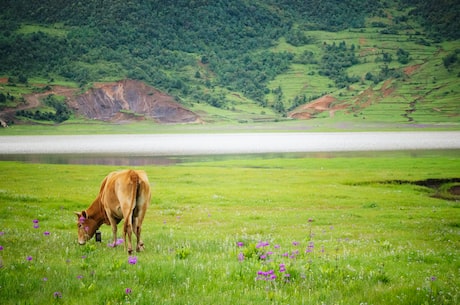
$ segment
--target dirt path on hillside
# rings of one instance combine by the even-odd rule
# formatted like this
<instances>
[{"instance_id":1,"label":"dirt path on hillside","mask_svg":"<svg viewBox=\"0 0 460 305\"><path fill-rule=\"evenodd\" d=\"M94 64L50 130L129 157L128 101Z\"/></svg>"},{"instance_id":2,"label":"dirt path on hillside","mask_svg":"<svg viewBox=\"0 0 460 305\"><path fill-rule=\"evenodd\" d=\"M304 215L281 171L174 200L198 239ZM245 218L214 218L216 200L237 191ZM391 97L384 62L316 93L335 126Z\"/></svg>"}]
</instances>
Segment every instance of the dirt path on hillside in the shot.
<instances>
[{"instance_id":1,"label":"dirt path on hillside","mask_svg":"<svg viewBox=\"0 0 460 305\"><path fill-rule=\"evenodd\" d=\"M77 89L59 86L53 86L52 89L42 93L35 93L27 94L23 96L26 103L20 103L17 107L13 108L6 108L0 112L0 118L9 121L13 120L16 112L22 110L27 110L36 108L40 106L41 104L40 100L45 97L51 94L65 96L68 100L73 96Z\"/></svg>"}]
</instances>

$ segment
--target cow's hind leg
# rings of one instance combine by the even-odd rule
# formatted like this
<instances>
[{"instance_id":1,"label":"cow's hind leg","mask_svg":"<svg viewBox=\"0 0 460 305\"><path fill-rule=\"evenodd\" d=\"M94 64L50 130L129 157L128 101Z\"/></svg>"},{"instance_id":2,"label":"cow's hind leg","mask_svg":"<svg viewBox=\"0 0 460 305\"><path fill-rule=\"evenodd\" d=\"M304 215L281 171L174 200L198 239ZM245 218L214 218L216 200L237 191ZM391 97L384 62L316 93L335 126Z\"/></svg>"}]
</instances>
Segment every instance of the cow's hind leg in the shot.
<instances>
[{"instance_id":1,"label":"cow's hind leg","mask_svg":"<svg viewBox=\"0 0 460 305\"><path fill-rule=\"evenodd\" d=\"M133 221L135 233L137 238L137 242L136 251L139 252L143 250L144 250L144 244L141 238L142 225L146 211L148 203L143 197L139 197L138 200L138 205L136 209L135 217L133 217Z\"/></svg>"},{"instance_id":2,"label":"cow's hind leg","mask_svg":"<svg viewBox=\"0 0 460 305\"><path fill-rule=\"evenodd\" d=\"M132 211L125 219L124 224L124 228L123 233L124 231L125 248L126 250L126 242L128 245L127 250L129 255L131 255L133 250L132 249L132 231L133 227L132 220Z\"/></svg>"},{"instance_id":3,"label":"cow's hind leg","mask_svg":"<svg viewBox=\"0 0 460 305\"><path fill-rule=\"evenodd\" d=\"M142 240L141 239L141 222L139 218L140 217L134 217L133 222L134 231L137 239L136 251L139 252L143 250L144 250L144 244Z\"/></svg>"}]
</instances>

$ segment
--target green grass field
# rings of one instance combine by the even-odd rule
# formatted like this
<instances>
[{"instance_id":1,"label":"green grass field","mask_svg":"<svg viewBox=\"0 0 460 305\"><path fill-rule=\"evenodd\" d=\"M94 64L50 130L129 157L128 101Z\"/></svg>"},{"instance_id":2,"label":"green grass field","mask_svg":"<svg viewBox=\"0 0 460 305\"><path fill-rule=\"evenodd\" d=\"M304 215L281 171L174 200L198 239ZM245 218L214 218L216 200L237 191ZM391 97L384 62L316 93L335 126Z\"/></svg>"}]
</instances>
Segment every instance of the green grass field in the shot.
<instances>
[{"instance_id":1,"label":"green grass field","mask_svg":"<svg viewBox=\"0 0 460 305\"><path fill-rule=\"evenodd\" d=\"M459 183L446 184L439 191L407 182L436 178L441 179L458 178L460 163L458 151L440 152L426 152L367 154L322 155L300 158L278 158L261 156L181 163L173 166L144 166L153 188L153 199L143 227L146 250L130 259L121 246L115 249L107 246L111 232L108 226L102 227L102 244L92 240L85 246L77 245L76 218L72 213L86 208L96 196L101 181L107 173L120 167L111 166L34 164L0 161L0 304L355 304L458 304L460 300L459 261L460 208L458 196L449 201L438 196L448 196L447 189Z\"/></svg>"}]
</instances>

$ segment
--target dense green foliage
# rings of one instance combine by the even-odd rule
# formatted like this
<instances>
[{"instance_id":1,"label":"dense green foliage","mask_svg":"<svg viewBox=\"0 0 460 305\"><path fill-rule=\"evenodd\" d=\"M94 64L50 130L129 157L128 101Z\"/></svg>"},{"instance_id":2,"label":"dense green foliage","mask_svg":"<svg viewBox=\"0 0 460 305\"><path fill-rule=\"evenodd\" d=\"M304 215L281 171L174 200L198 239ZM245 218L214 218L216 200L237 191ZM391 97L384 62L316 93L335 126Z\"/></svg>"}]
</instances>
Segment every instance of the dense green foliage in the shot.
<instances>
[{"instance_id":1,"label":"dense green foliage","mask_svg":"<svg viewBox=\"0 0 460 305\"><path fill-rule=\"evenodd\" d=\"M354 52L356 46L352 45L348 48L345 42L341 42L338 46L334 43L331 45L324 44L325 51L325 55L321 58L320 69L319 73L329 77L335 81L337 87L342 88L347 86L347 85L358 81L360 77L351 77L346 74L345 69L354 65L358 63L359 61Z\"/></svg>"},{"instance_id":2,"label":"dense green foliage","mask_svg":"<svg viewBox=\"0 0 460 305\"><path fill-rule=\"evenodd\" d=\"M458 29L460 28L460 2L456 0L403 0L401 2L414 7L410 14L417 17L420 22L424 25L431 35L439 41L446 39L460 39L460 33Z\"/></svg>"},{"instance_id":3,"label":"dense green foliage","mask_svg":"<svg viewBox=\"0 0 460 305\"><path fill-rule=\"evenodd\" d=\"M458 4L453 1L432 1L404 0L384 1L336 0L254 1L236 0L228 1L182 0L169 2L157 0L144 1L94 0L71 2L56 0L33 1L21 0L5 0L0 11L0 76L24 79L38 77L51 83L55 80L73 81L84 87L94 81L109 81L127 78L141 80L175 96L177 100L189 104L203 103L222 109L233 109L231 93L246 98L259 107L271 107L274 112L282 115L303 101L351 86L363 80L370 80L369 84L376 84L394 75L383 70L401 74L400 66L411 64L415 57L404 46L395 51L392 46L377 55L385 65L378 68L384 72L378 72L373 66L368 66L366 71L351 69L357 65L365 65L367 58L361 58L360 44L343 40L336 43L310 33L321 31L332 33L348 30L365 34L367 25L378 30L378 41L392 40L395 35L409 33L400 40L428 46L434 41L421 34L419 22L436 42L458 38ZM288 72L296 64L304 65L308 75L317 75L331 80L331 84L309 94L305 92L281 95L273 92L273 82L276 77ZM444 63L447 68L452 68L454 57L447 57ZM290 47L276 49L284 40ZM399 15L391 16L395 12L405 11ZM391 64L398 62L399 68Z\"/></svg>"},{"instance_id":4,"label":"dense green foliage","mask_svg":"<svg viewBox=\"0 0 460 305\"><path fill-rule=\"evenodd\" d=\"M126 2L122 1L91 1L69 4L59 1L22 2L14 1L8 4L4 14L9 31L4 32L0 54L4 71L28 71L28 73L57 74L82 83L97 80L108 76L127 77L144 80L162 89L188 90L178 83L185 77L179 72L205 56L209 59L219 77L218 82L236 87L242 91L244 85L238 83L238 79L251 80L251 84L264 78L263 74L277 74L283 66L276 63L278 55L267 52L260 55L260 61L267 62L267 66L262 69L253 70L258 74L255 81L252 74L242 76L237 70L245 70L248 52L270 46L287 30L278 15L262 7L253 7L244 1L214 1L210 3L206 1L176 1L172 2L154 1L145 2L137 1ZM13 32L21 26L21 21L42 24L62 24L64 35L52 35L41 32L24 35ZM90 66L110 61L111 65L101 65L100 70ZM270 64L274 59L276 65ZM170 71L177 72L171 76ZM235 67L232 71L229 67Z\"/></svg>"}]
</instances>

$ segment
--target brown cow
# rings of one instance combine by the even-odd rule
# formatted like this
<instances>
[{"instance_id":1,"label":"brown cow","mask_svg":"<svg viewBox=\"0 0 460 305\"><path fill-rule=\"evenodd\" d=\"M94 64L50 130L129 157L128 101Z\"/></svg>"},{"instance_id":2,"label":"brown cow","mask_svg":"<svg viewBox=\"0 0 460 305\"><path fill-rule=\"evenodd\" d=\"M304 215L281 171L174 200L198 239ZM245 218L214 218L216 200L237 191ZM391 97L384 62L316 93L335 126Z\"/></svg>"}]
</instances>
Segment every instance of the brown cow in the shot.
<instances>
[{"instance_id":1,"label":"brown cow","mask_svg":"<svg viewBox=\"0 0 460 305\"><path fill-rule=\"evenodd\" d=\"M137 244L136 249L138 252L144 249L144 245L141 239L141 228L144 217L151 198L150 186L146 173L141 170L124 170L113 172L106 176L102 182L99 193L97 197L88 209L81 212L76 212L78 219L78 241L80 245L84 245L95 233L98 228L104 223L112 226L113 236L113 245L116 246L117 236L117 225L123 218L124 222L123 236L126 250L126 240L128 243L128 253L132 254L132 232L134 227L134 232L137 238Z\"/></svg>"}]
</instances>

